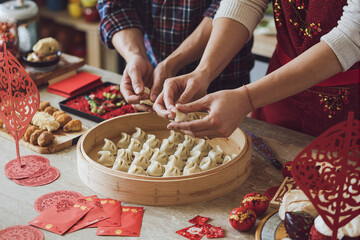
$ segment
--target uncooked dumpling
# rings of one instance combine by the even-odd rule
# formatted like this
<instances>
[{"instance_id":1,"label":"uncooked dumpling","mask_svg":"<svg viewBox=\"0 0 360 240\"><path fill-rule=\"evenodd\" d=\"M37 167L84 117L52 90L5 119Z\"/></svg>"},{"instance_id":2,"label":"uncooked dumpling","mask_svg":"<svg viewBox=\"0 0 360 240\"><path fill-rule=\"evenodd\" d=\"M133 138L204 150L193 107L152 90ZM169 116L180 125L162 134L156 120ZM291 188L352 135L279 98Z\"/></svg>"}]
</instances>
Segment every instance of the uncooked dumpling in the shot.
<instances>
[{"instance_id":1,"label":"uncooked dumpling","mask_svg":"<svg viewBox=\"0 0 360 240\"><path fill-rule=\"evenodd\" d=\"M128 148L129 144L130 146L131 139L130 135L126 133L121 133L121 137L117 143L116 147L117 146L119 148Z\"/></svg>"},{"instance_id":2,"label":"uncooked dumpling","mask_svg":"<svg viewBox=\"0 0 360 240\"><path fill-rule=\"evenodd\" d=\"M228 155L227 154L224 158L224 160L222 164L225 164L231 161L232 160L230 156Z\"/></svg>"},{"instance_id":3,"label":"uncooked dumpling","mask_svg":"<svg viewBox=\"0 0 360 240\"><path fill-rule=\"evenodd\" d=\"M187 149L191 150L197 143L194 137L188 136L190 135L185 135L185 141L184 139L183 144Z\"/></svg>"},{"instance_id":4,"label":"uncooked dumpling","mask_svg":"<svg viewBox=\"0 0 360 240\"><path fill-rule=\"evenodd\" d=\"M142 146L139 140L135 139L136 138L131 138L131 141L129 147L128 145L128 149L132 152L140 152L142 148Z\"/></svg>"},{"instance_id":5,"label":"uncooked dumpling","mask_svg":"<svg viewBox=\"0 0 360 240\"><path fill-rule=\"evenodd\" d=\"M225 155L223 151L219 145L218 146L217 144L216 149L212 149L208 154L208 157L214 160L218 163L222 163L224 160L224 155Z\"/></svg>"},{"instance_id":6,"label":"uncooked dumpling","mask_svg":"<svg viewBox=\"0 0 360 240\"><path fill-rule=\"evenodd\" d=\"M135 156L134 161L133 159L132 165L136 165L142 167L144 169L146 169L150 164L149 160L146 156L141 154L137 152L134 152Z\"/></svg>"},{"instance_id":7,"label":"uncooked dumpling","mask_svg":"<svg viewBox=\"0 0 360 240\"><path fill-rule=\"evenodd\" d=\"M170 130L170 137L169 135L168 140L174 142L175 144L176 145L177 145L182 142L184 141L184 136L180 133L173 130Z\"/></svg>"},{"instance_id":8,"label":"uncooked dumpling","mask_svg":"<svg viewBox=\"0 0 360 240\"><path fill-rule=\"evenodd\" d=\"M163 166L165 167L165 171L163 175L163 177L165 177L180 176L181 174L181 170L174 166L167 165Z\"/></svg>"},{"instance_id":9,"label":"uncooked dumpling","mask_svg":"<svg viewBox=\"0 0 360 240\"><path fill-rule=\"evenodd\" d=\"M142 154L148 157L149 160L152 157L154 150L151 148L150 147L147 143L144 143L142 150L141 148L140 154Z\"/></svg>"},{"instance_id":10,"label":"uncooked dumpling","mask_svg":"<svg viewBox=\"0 0 360 240\"><path fill-rule=\"evenodd\" d=\"M161 146L161 142L160 140L156 138L156 136L152 134L148 134L148 137L145 143L149 145L151 148L156 149L154 148L159 148Z\"/></svg>"},{"instance_id":11,"label":"uncooked dumpling","mask_svg":"<svg viewBox=\"0 0 360 240\"><path fill-rule=\"evenodd\" d=\"M167 139L164 139L161 145L160 150L162 152L166 153L167 155L171 155L175 152L176 148L176 147L175 143Z\"/></svg>"},{"instance_id":12,"label":"uncooked dumpling","mask_svg":"<svg viewBox=\"0 0 360 240\"><path fill-rule=\"evenodd\" d=\"M117 153L117 157L115 158L121 158L123 159L130 165L133 160L132 152L128 149L119 149Z\"/></svg>"},{"instance_id":13,"label":"uncooked dumpling","mask_svg":"<svg viewBox=\"0 0 360 240\"><path fill-rule=\"evenodd\" d=\"M163 176L164 172L165 172L165 168L158 162L157 161L153 161L148 167L146 171L147 174L151 176L159 177Z\"/></svg>"},{"instance_id":14,"label":"uncooked dumpling","mask_svg":"<svg viewBox=\"0 0 360 240\"><path fill-rule=\"evenodd\" d=\"M188 175L200 172L203 170L194 162L190 162L192 163L187 164L184 169L183 171L183 175Z\"/></svg>"},{"instance_id":15,"label":"uncooked dumpling","mask_svg":"<svg viewBox=\"0 0 360 240\"><path fill-rule=\"evenodd\" d=\"M167 164L168 160L168 158L167 154L162 152L157 148L156 149L155 147L154 152L150 160L150 162L155 161L156 161L163 165Z\"/></svg>"},{"instance_id":16,"label":"uncooked dumpling","mask_svg":"<svg viewBox=\"0 0 360 240\"><path fill-rule=\"evenodd\" d=\"M196 151L197 151L197 150L207 154L212 148L210 144L206 142L206 140L204 139L200 139L197 145L195 146L194 147L191 151L191 152Z\"/></svg>"},{"instance_id":17,"label":"uncooked dumpling","mask_svg":"<svg viewBox=\"0 0 360 240\"><path fill-rule=\"evenodd\" d=\"M105 142L104 146L102 148L103 151L110 151L112 155L116 155L117 154L117 150L118 150L115 144L110 140L105 138L104 140Z\"/></svg>"},{"instance_id":18,"label":"uncooked dumpling","mask_svg":"<svg viewBox=\"0 0 360 240\"><path fill-rule=\"evenodd\" d=\"M110 153L112 152L108 151L100 151L98 152L99 158L97 162L98 163L104 166L108 167L112 167L115 161L115 156Z\"/></svg>"},{"instance_id":19,"label":"uncooked dumpling","mask_svg":"<svg viewBox=\"0 0 360 240\"><path fill-rule=\"evenodd\" d=\"M194 154L187 159L187 164L192 163L190 162L194 162L198 165L199 165L203 157L204 157L200 151L193 151L192 154Z\"/></svg>"},{"instance_id":20,"label":"uncooked dumpling","mask_svg":"<svg viewBox=\"0 0 360 240\"><path fill-rule=\"evenodd\" d=\"M175 166L181 170L183 170L184 166L185 166L185 162L177 157L173 155L172 154L169 158L169 160L167 164L167 165L171 166Z\"/></svg>"},{"instance_id":21,"label":"uncooked dumpling","mask_svg":"<svg viewBox=\"0 0 360 240\"><path fill-rule=\"evenodd\" d=\"M209 157L205 157L201 160L200 165L200 167L203 171L211 169L217 166L216 161L212 159L209 158Z\"/></svg>"},{"instance_id":22,"label":"uncooked dumpling","mask_svg":"<svg viewBox=\"0 0 360 240\"><path fill-rule=\"evenodd\" d=\"M118 157L118 158L115 159L115 162L112 168L114 170L116 170L124 172L128 172L129 166L130 165L126 162L127 161L123 159Z\"/></svg>"},{"instance_id":23,"label":"uncooked dumpling","mask_svg":"<svg viewBox=\"0 0 360 240\"><path fill-rule=\"evenodd\" d=\"M177 122L186 122L187 120L187 113L184 113L175 108L175 116L174 121Z\"/></svg>"},{"instance_id":24,"label":"uncooked dumpling","mask_svg":"<svg viewBox=\"0 0 360 240\"><path fill-rule=\"evenodd\" d=\"M177 148L174 154L174 156L176 156L182 160L186 160L189 156L190 155L190 151L187 149L186 148L182 143L180 143Z\"/></svg>"},{"instance_id":25,"label":"uncooked dumpling","mask_svg":"<svg viewBox=\"0 0 360 240\"><path fill-rule=\"evenodd\" d=\"M129 174L145 175L146 175L146 173L144 169L142 167L134 165L135 164L131 164L128 171Z\"/></svg>"},{"instance_id":26,"label":"uncooked dumpling","mask_svg":"<svg viewBox=\"0 0 360 240\"><path fill-rule=\"evenodd\" d=\"M135 127L136 131L133 135L132 133L132 138L139 140L141 143L141 144L145 143L145 142L147 139L147 135L144 131L143 132L141 128L137 127Z\"/></svg>"}]
</instances>

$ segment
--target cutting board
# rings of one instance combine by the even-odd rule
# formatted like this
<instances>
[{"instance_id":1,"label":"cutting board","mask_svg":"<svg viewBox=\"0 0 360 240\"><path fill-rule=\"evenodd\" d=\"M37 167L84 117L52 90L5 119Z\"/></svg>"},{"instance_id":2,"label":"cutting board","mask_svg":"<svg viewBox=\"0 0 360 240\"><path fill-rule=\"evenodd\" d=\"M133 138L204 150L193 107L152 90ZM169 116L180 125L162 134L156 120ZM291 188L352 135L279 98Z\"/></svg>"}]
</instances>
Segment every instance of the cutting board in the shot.
<instances>
[{"instance_id":1,"label":"cutting board","mask_svg":"<svg viewBox=\"0 0 360 240\"><path fill-rule=\"evenodd\" d=\"M38 69L33 68L23 63L23 65L26 71L32 79L37 86L45 85L47 84L49 80L53 79L62 75L76 70L84 65L85 63L84 59L74 56L63 53L62 52L60 62L56 65L55 69L48 71L42 71Z\"/></svg>"},{"instance_id":2,"label":"cutting board","mask_svg":"<svg viewBox=\"0 0 360 240\"><path fill-rule=\"evenodd\" d=\"M34 145L21 139L20 139L19 143L20 145L39 153L44 154L54 153L60 151L73 145L77 143L77 141L82 134L88 130L88 128L83 126L81 131L77 132L64 132L61 128L56 131L52 132L55 136L54 140L50 145L43 147L37 146L39 145ZM14 142L15 142L13 137L12 137L10 133L6 132L2 127L0 130L0 136L1 136Z\"/></svg>"}]
</instances>

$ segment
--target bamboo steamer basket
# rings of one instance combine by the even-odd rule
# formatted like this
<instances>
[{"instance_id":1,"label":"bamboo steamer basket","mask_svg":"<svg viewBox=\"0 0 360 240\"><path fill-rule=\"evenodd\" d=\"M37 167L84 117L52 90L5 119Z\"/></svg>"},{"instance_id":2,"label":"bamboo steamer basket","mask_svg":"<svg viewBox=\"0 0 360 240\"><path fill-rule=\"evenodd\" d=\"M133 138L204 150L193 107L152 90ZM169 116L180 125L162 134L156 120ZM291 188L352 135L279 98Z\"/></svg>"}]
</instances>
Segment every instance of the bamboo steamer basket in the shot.
<instances>
[{"instance_id":1,"label":"bamboo steamer basket","mask_svg":"<svg viewBox=\"0 0 360 240\"><path fill-rule=\"evenodd\" d=\"M166 127L169 121L159 117L154 113L136 113L121 116L105 121L90 129L81 137L77 145L77 157L78 173L81 179L90 189L103 196L125 202L144 205L156 205L160 206L181 205L189 204L202 201L208 201L223 195L237 188L247 179L250 174L251 167L250 163L251 157L251 140L238 128L230 137L213 139L208 141L213 147L219 144L226 154L230 155L236 153L236 157L226 164L217 167L203 172L186 176L166 177L156 177L130 174L111 169L97 163L97 152L101 149L104 144L104 138L110 139L116 143L121 136L121 132L125 132L131 134L135 131L135 127L139 127L147 133L155 134L161 140L169 136L169 131Z\"/></svg>"}]
</instances>

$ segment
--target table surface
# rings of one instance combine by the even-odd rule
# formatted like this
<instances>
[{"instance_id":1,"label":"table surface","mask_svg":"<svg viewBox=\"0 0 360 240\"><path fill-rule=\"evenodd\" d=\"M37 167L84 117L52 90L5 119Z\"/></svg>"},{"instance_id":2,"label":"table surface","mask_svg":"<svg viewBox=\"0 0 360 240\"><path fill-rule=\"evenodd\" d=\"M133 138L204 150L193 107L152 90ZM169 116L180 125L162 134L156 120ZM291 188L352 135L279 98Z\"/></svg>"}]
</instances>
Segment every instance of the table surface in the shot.
<instances>
[{"instance_id":1,"label":"table surface","mask_svg":"<svg viewBox=\"0 0 360 240\"><path fill-rule=\"evenodd\" d=\"M260 156L257 152L252 151L252 170L251 174L244 184L235 190L223 196L208 202L202 202L185 206L172 206L164 207L144 206L145 210L141 232L139 239L186 239L175 232L191 225L188 221L197 215L206 216L212 219L209 223L215 226L221 226L225 232L225 239L254 239L256 228L260 221L265 215L258 218L256 225L247 232L239 232L232 228L228 221L230 210L239 206L244 195L253 192L263 192L270 187L280 185L283 179L281 172ZM72 190L81 193L85 196L97 194L82 183L77 172L76 145L57 153L42 155L49 159L51 165L59 169L61 176L54 182L45 186L33 187L20 186L5 177L3 169L6 163L16 157L15 142L0 138L0 151L2 155L0 163L0 229L15 225L25 225L37 216L37 212L33 208L34 201L41 195L58 190ZM252 132L262 137L275 152L279 160L283 163L291 160L307 145L315 138L310 136L253 119L248 118L243 121L240 127L243 130ZM43 230L46 239L69 239L73 240L94 239L115 239L115 237L104 237L96 236L96 228L82 230L62 236ZM104 81L119 82L121 75L85 65L82 70L100 75ZM59 107L58 103L65 98L46 92L46 87L41 87L39 91L42 100L51 102L52 106ZM20 152L21 156L39 154L20 146ZM82 118L83 124L88 127L96 126L96 123ZM129 203L123 203L123 205L136 206ZM268 209L268 214L275 209ZM138 239L124 237L121 239ZM76 116L72 117L81 118Z\"/></svg>"}]
</instances>

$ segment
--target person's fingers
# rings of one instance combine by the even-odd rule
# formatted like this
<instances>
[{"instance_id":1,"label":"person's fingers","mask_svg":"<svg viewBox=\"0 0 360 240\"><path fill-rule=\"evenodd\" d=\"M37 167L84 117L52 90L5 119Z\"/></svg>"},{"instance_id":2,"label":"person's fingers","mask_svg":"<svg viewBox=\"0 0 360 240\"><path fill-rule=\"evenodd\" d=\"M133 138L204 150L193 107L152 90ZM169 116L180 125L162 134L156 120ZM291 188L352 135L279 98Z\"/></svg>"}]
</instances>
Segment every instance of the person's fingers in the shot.
<instances>
[{"instance_id":1,"label":"person's fingers","mask_svg":"<svg viewBox=\"0 0 360 240\"><path fill-rule=\"evenodd\" d=\"M125 100L129 103L138 103L140 99L140 96L136 95L134 92L131 82L131 80L125 71L122 79L120 83L120 90Z\"/></svg>"},{"instance_id":2,"label":"person's fingers","mask_svg":"<svg viewBox=\"0 0 360 240\"><path fill-rule=\"evenodd\" d=\"M167 125L167 129L187 130L194 133L196 132L205 130L211 128L210 122L205 118L188 122L172 122Z\"/></svg>"},{"instance_id":3,"label":"person's fingers","mask_svg":"<svg viewBox=\"0 0 360 240\"><path fill-rule=\"evenodd\" d=\"M160 94L157 98L153 106L153 108L160 117L168 119L173 119L173 115L171 111L167 109L166 108L163 99L163 93L160 93Z\"/></svg>"},{"instance_id":4,"label":"person's fingers","mask_svg":"<svg viewBox=\"0 0 360 240\"><path fill-rule=\"evenodd\" d=\"M144 88L144 84L142 78L141 70L138 68L134 66L133 68L131 65L127 71L127 75L128 74L130 79L131 79L132 86L134 90L135 94L139 95L140 94L143 92Z\"/></svg>"},{"instance_id":5,"label":"person's fingers","mask_svg":"<svg viewBox=\"0 0 360 240\"><path fill-rule=\"evenodd\" d=\"M175 109L175 99L177 99L176 92L180 91L179 90L179 88L177 85L175 81L170 81L172 80L168 79L165 82L163 92L163 98L164 104L167 110L174 111Z\"/></svg>"},{"instance_id":6,"label":"person's fingers","mask_svg":"<svg viewBox=\"0 0 360 240\"><path fill-rule=\"evenodd\" d=\"M154 110L150 107L143 104L132 104L132 107L138 111L151 112Z\"/></svg>"},{"instance_id":7,"label":"person's fingers","mask_svg":"<svg viewBox=\"0 0 360 240\"><path fill-rule=\"evenodd\" d=\"M208 97L206 96L202 98L195 101L183 104L182 103L178 103L177 102L176 107L179 111L187 113L189 112L206 111L208 110L208 105L207 101Z\"/></svg>"},{"instance_id":8,"label":"person's fingers","mask_svg":"<svg viewBox=\"0 0 360 240\"><path fill-rule=\"evenodd\" d=\"M157 97L161 92L163 88L164 81L166 80L166 74L159 69L155 69L153 75L153 84L150 93L150 100L155 101Z\"/></svg>"},{"instance_id":9,"label":"person's fingers","mask_svg":"<svg viewBox=\"0 0 360 240\"><path fill-rule=\"evenodd\" d=\"M187 86L185 90L181 95L177 101L177 103L179 103L183 104L191 102L191 101L198 92L198 89L197 89L190 84Z\"/></svg>"}]
</instances>

